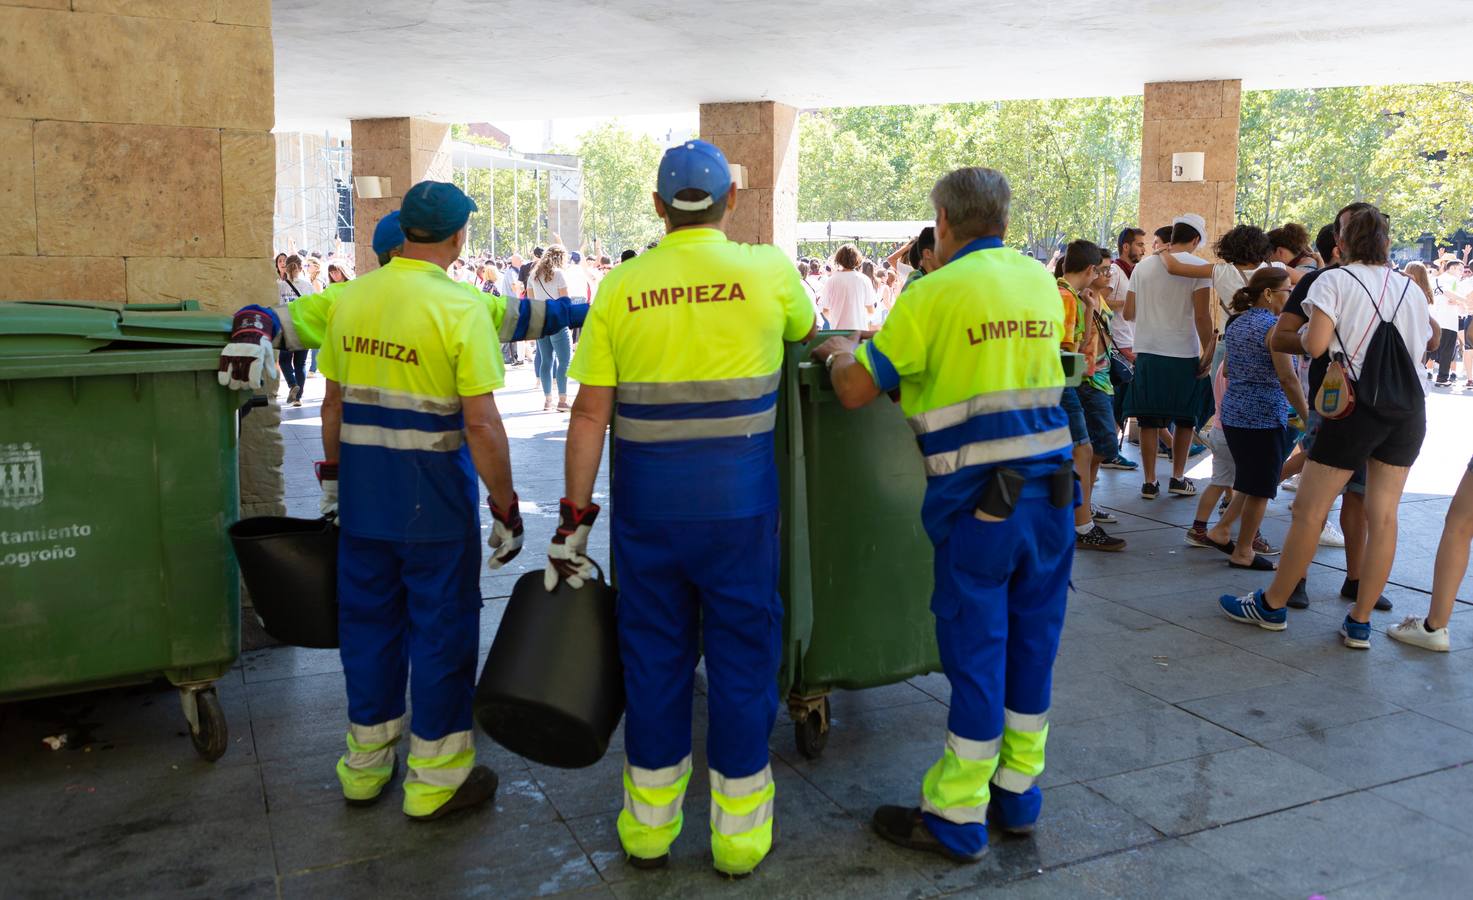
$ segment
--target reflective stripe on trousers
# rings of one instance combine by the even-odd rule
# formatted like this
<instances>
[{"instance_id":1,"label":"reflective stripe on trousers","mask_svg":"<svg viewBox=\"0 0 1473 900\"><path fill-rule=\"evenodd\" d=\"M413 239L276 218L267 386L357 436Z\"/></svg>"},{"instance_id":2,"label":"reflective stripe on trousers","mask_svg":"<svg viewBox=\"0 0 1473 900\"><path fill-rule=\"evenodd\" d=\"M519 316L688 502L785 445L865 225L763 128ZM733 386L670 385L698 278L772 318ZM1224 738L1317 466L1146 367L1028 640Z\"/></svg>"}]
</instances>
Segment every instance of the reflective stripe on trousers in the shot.
<instances>
[{"instance_id":1,"label":"reflective stripe on trousers","mask_svg":"<svg viewBox=\"0 0 1473 900\"><path fill-rule=\"evenodd\" d=\"M645 769L625 764L623 776L624 804L617 821L617 829L623 849L631 856L652 859L664 855L679 834L683 823L682 804L692 770L692 758L688 755L675 765L658 769Z\"/></svg>"},{"instance_id":2,"label":"reflective stripe on trousers","mask_svg":"<svg viewBox=\"0 0 1473 900\"><path fill-rule=\"evenodd\" d=\"M1048 713L1022 714L1005 709L1005 722L1000 751L1000 764L992 780L993 785L1011 793L1020 794L1030 789L1044 769L1045 759L1045 748L1048 732Z\"/></svg>"},{"instance_id":3,"label":"reflective stripe on trousers","mask_svg":"<svg viewBox=\"0 0 1473 900\"><path fill-rule=\"evenodd\" d=\"M447 802L469 775L475 760L472 732L468 730L453 733L434 741L422 739L411 733L407 775L404 781L405 795L403 809L406 814L420 816L432 813Z\"/></svg>"},{"instance_id":4,"label":"reflective stripe on trousers","mask_svg":"<svg viewBox=\"0 0 1473 900\"><path fill-rule=\"evenodd\" d=\"M770 764L758 773L740 778L729 778L714 770L710 770L711 786L711 843L715 867L724 873L741 874L753 871L771 850L775 789Z\"/></svg>"},{"instance_id":5,"label":"reflective stripe on trousers","mask_svg":"<svg viewBox=\"0 0 1473 900\"><path fill-rule=\"evenodd\" d=\"M985 824L989 795L989 784L998 764L1001 738L984 741L967 739L948 731L944 754L928 771L923 779L921 805L923 810L947 821L959 824Z\"/></svg>"},{"instance_id":6,"label":"reflective stripe on trousers","mask_svg":"<svg viewBox=\"0 0 1473 900\"><path fill-rule=\"evenodd\" d=\"M392 776L396 755L394 747L403 735L404 716L370 726L351 724L346 736L347 751L338 761L336 769L345 797L354 800L368 800L379 795Z\"/></svg>"},{"instance_id":7,"label":"reflective stripe on trousers","mask_svg":"<svg viewBox=\"0 0 1473 900\"><path fill-rule=\"evenodd\" d=\"M781 376L781 371L762 376L691 382L649 383L631 382L617 385L614 430L619 439L637 442L656 442L695 439L748 436L773 431L776 423L776 393Z\"/></svg>"}]
</instances>

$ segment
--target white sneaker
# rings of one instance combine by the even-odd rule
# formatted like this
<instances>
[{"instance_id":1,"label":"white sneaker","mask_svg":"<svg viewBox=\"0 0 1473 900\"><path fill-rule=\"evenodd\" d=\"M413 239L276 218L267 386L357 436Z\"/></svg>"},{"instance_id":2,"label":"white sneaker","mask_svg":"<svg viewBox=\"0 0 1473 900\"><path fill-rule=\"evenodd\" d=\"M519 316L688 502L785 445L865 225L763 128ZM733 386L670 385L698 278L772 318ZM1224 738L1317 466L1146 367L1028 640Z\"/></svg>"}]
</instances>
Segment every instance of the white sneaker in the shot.
<instances>
[{"instance_id":1,"label":"white sneaker","mask_svg":"<svg viewBox=\"0 0 1473 900\"><path fill-rule=\"evenodd\" d=\"M1319 545L1327 547L1336 547L1341 548L1345 547L1345 540L1344 536L1338 528L1332 523L1327 521L1322 531L1319 541Z\"/></svg>"},{"instance_id":2,"label":"white sneaker","mask_svg":"<svg viewBox=\"0 0 1473 900\"><path fill-rule=\"evenodd\" d=\"M1398 625L1388 630L1388 636L1395 640L1435 652L1448 652L1450 648L1449 628L1445 626L1432 632L1426 630L1424 617L1408 616Z\"/></svg>"},{"instance_id":3,"label":"white sneaker","mask_svg":"<svg viewBox=\"0 0 1473 900\"><path fill-rule=\"evenodd\" d=\"M1285 480L1281 486L1285 491L1296 492L1299 486L1301 475L1297 474Z\"/></svg>"}]
</instances>

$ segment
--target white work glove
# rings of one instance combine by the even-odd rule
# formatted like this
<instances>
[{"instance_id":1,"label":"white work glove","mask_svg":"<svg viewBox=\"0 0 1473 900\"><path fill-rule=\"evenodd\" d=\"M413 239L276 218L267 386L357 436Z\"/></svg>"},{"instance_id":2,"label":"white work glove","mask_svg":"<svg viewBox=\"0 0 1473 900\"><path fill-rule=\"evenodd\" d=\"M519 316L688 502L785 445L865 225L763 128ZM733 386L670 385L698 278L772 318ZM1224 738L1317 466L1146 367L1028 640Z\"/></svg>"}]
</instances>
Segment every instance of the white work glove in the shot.
<instances>
[{"instance_id":1,"label":"white work glove","mask_svg":"<svg viewBox=\"0 0 1473 900\"><path fill-rule=\"evenodd\" d=\"M493 501L488 501L493 517L492 533L488 540L488 545L492 551L488 566L492 570L496 570L512 560L518 555L523 544L523 522L520 515L518 497L514 494L510 509L505 511L499 509Z\"/></svg>"},{"instance_id":2,"label":"white work glove","mask_svg":"<svg viewBox=\"0 0 1473 900\"><path fill-rule=\"evenodd\" d=\"M592 526L600 510L598 505L592 504L580 510L567 497L560 500L560 523L548 550L548 562L544 572L544 586L549 592L555 589L561 576L573 589L581 588L588 579L592 578L596 570L594 563L587 555L587 545Z\"/></svg>"},{"instance_id":3,"label":"white work glove","mask_svg":"<svg viewBox=\"0 0 1473 900\"><path fill-rule=\"evenodd\" d=\"M218 383L232 390L260 391L268 384L275 384L276 368L273 341L276 331L276 323L268 312L257 306L247 306L238 311L233 318L231 336L221 353L217 374Z\"/></svg>"},{"instance_id":4,"label":"white work glove","mask_svg":"<svg viewBox=\"0 0 1473 900\"><path fill-rule=\"evenodd\" d=\"M336 516L338 511L338 464L334 462L316 462L315 469L322 492L320 500L320 512L323 517Z\"/></svg>"}]
</instances>

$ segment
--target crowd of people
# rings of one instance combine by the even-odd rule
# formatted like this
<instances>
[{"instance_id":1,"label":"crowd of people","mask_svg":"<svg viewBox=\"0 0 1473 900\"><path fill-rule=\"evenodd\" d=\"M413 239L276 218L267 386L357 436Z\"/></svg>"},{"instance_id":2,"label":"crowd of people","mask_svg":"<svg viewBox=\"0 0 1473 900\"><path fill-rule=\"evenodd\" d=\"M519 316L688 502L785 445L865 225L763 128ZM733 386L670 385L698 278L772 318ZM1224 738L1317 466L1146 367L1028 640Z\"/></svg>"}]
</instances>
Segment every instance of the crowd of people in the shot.
<instances>
[{"instance_id":1,"label":"crowd of people","mask_svg":"<svg viewBox=\"0 0 1473 900\"><path fill-rule=\"evenodd\" d=\"M1473 385L1473 248L1397 267L1390 257L1389 219L1367 203L1354 203L1314 235L1298 222L1271 229L1239 224L1209 244L1205 219L1190 212L1151 232L1131 226L1120 232L1113 251L1084 240L1063 243L1045 265L1056 277L1065 317L1059 348L1083 355L1082 380L1062 394L1083 501L1074 512L1077 550L1124 551L1127 541L1104 530L1117 518L1090 501L1101 468L1142 472L1141 498L1196 497L1196 512L1184 538L1188 546L1221 551L1230 567L1275 573L1272 587L1245 598L1222 598L1226 614L1270 628L1283 627L1282 609L1308 607L1306 571L1317 544L1345 548L1346 574L1339 596L1355 604L1342 625L1343 640L1354 649L1369 646L1368 612L1393 608L1383 593L1395 549L1395 508L1426 429L1422 381L1442 389L1457 384L1459 361L1466 386ZM885 260L867 260L848 244L827 259L799 258L799 271L824 327L871 334L882 327L901 290L933 269L934 236L930 227ZM1366 368L1367 352L1380 345L1374 366L1391 357L1391 340L1372 341L1384 320L1400 339L1418 391L1332 411L1319 402L1331 363L1363 395L1380 373ZM1447 622L1468 542L1457 537L1470 513L1455 502L1432 611L1388 631L1397 640L1440 651L1448 648ZM1271 545L1259 528L1279 489L1299 491L1286 550ZM1190 459L1211 450L1211 481L1201 490L1186 473ZM1172 464L1164 491L1155 473L1162 455ZM1139 444L1139 463L1121 453L1126 443ZM1338 496L1340 528L1326 520ZM1312 328L1307 309L1321 312Z\"/></svg>"},{"instance_id":2,"label":"crowd of people","mask_svg":"<svg viewBox=\"0 0 1473 900\"><path fill-rule=\"evenodd\" d=\"M1102 467L1140 472L1142 499L1197 498L1186 544L1223 553L1227 565L1273 576L1263 589L1217 599L1217 608L1240 623L1283 632L1290 608L1307 606L1305 576L1338 497L1347 559L1341 595L1354 603L1338 630L1346 646L1366 650L1396 549L1397 505L1425 435L1429 364L1443 385L1464 324L1437 311L1467 309L1467 256L1399 270L1390 263L1390 220L1370 203L1350 203L1310 241L1307 228L1236 226L1210 244L1205 219L1188 211L1154 232L1126 227L1112 250L1074 239L1043 263L1005 247L1011 190L1003 173L975 166L948 173L930 192L937 223L882 260L866 260L853 244L795 265L775 248L730 242L722 229L738 197L719 147L689 140L662 158L654 205L668 232L655 252L618 264L551 246L503 259L464 259L465 227L476 204L451 183L420 182L374 232L380 270L315 292L320 263L279 259L282 304L239 309L219 367L222 385L256 390L275 346L300 398L301 350L323 348L323 512L339 517L338 614L350 725L337 773L348 803L372 804L386 793L408 725L404 813L425 820L484 803L496 794L496 774L475 763L470 710L483 556L475 477L489 493L491 569L515 558L524 540L507 439L493 396L521 342L533 340L545 410L570 410L563 496L543 575L546 591L596 578L588 540L601 509L592 496L610 426L619 465L610 477L612 561L619 571L619 641L626 693L623 807L615 826L631 866L667 866L692 770L691 717L695 661L706 658L712 854L719 872L744 878L771 850L775 789L769 759L781 641L779 498L773 439L785 342L807 342L845 409L895 397L916 437L927 485L919 519L935 550L934 612L940 661L952 687L944 751L922 779L920 806L879 806L871 821L878 836L907 848L974 863L987 851L987 824L1028 835L1039 818L1051 688L1074 551L1125 549L1091 495ZM1473 462L1453 499L1437 561L1430 610L1387 631L1393 639L1431 650L1449 650L1448 620L1473 539ZM1288 478L1297 478L1292 523L1281 551L1259 532L1269 503ZM1200 493L1185 469L1201 445L1212 449L1212 483ZM1171 462L1164 492L1156 471L1162 455ZM1141 462L1121 454L1134 433Z\"/></svg>"}]
</instances>

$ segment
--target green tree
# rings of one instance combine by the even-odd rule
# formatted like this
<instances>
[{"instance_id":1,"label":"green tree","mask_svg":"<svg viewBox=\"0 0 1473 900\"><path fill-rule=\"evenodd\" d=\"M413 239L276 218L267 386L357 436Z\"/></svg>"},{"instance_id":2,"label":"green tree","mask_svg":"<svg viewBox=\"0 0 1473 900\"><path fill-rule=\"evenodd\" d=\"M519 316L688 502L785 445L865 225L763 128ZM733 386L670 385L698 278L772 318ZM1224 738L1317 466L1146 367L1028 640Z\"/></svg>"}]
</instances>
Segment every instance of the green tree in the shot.
<instances>
[{"instance_id":1,"label":"green tree","mask_svg":"<svg viewBox=\"0 0 1473 900\"><path fill-rule=\"evenodd\" d=\"M577 154L582 160L583 229L589 246L597 239L605 253L615 257L623 249L643 247L663 233L663 226L654 212L651 200L661 149L652 138L631 133L614 120L582 133L573 147L558 152Z\"/></svg>"},{"instance_id":2,"label":"green tree","mask_svg":"<svg viewBox=\"0 0 1473 900\"><path fill-rule=\"evenodd\" d=\"M938 177L963 165L986 165L1007 174L1013 189L1012 223L1007 240L1012 245L1046 257L1060 240L1084 237L1108 244L1114 232L1133 220L1137 208L1141 110L1139 98L1100 98L1083 100L1011 101L908 107L856 107L805 114L800 123L799 217L806 221L853 219L904 220L931 218L929 193ZM819 256L833 248L817 244L803 249Z\"/></svg>"}]
</instances>

